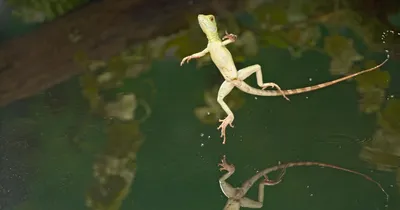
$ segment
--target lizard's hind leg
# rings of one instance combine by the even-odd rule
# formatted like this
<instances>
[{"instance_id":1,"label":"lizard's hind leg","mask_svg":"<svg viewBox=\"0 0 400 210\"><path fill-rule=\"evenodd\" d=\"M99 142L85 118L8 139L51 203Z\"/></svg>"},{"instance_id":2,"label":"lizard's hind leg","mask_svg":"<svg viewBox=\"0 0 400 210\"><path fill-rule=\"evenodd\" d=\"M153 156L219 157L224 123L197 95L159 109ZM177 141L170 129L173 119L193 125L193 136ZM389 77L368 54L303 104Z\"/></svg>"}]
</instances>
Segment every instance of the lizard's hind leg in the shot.
<instances>
[{"instance_id":1,"label":"lizard's hind leg","mask_svg":"<svg viewBox=\"0 0 400 210\"><path fill-rule=\"evenodd\" d=\"M220 161L222 162L217 165L221 167L220 170L221 171L225 171L229 172L227 173L220 178L219 181L220 187L222 191L227 198L231 198L235 196L236 194L236 188L235 188L225 181L235 172L235 166L232 164L228 164L226 160L226 156L224 155L222 160Z\"/></svg>"},{"instance_id":2,"label":"lizard's hind leg","mask_svg":"<svg viewBox=\"0 0 400 210\"><path fill-rule=\"evenodd\" d=\"M220 87L217 95L217 101L225 112L226 112L227 116L225 119L218 121L222 123L221 124L218 128L219 129L221 129L221 136L223 139L223 144L225 144L226 140L226 128L229 124L232 128L233 127L232 123L234 119L234 114L225 102L224 99L232 90L235 86L231 82L225 81L224 81L222 85Z\"/></svg>"},{"instance_id":3,"label":"lizard's hind leg","mask_svg":"<svg viewBox=\"0 0 400 210\"><path fill-rule=\"evenodd\" d=\"M266 185L270 185L270 186L274 185L279 184L282 180L283 175L285 174L286 168L284 168L280 175L278 179L274 181L268 179L268 178L265 174L265 179L259 184L258 201L255 201L250 199L246 197L243 197L240 201L241 207L254 208L261 208L263 207L264 195L264 186Z\"/></svg>"},{"instance_id":4,"label":"lizard's hind leg","mask_svg":"<svg viewBox=\"0 0 400 210\"><path fill-rule=\"evenodd\" d=\"M257 64L254 65L250 66L249 66L239 70L238 73L238 77L240 80L244 80L254 73L256 73L257 84L264 90L266 88L270 87L275 88L282 93L282 96L287 100L289 100L283 92L280 87L280 86L275 83L270 82L264 83L261 69L261 66Z\"/></svg>"},{"instance_id":5,"label":"lizard's hind leg","mask_svg":"<svg viewBox=\"0 0 400 210\"><path fill-rule=\"evenodd\" d=\"M240 199L240 203L241 207L257 209L255 208L261 208L263 207L264 195L264 182L262 182L259 184L258 201L255 201L246 197L244 197Z\"/></svg>"}]
</instances>

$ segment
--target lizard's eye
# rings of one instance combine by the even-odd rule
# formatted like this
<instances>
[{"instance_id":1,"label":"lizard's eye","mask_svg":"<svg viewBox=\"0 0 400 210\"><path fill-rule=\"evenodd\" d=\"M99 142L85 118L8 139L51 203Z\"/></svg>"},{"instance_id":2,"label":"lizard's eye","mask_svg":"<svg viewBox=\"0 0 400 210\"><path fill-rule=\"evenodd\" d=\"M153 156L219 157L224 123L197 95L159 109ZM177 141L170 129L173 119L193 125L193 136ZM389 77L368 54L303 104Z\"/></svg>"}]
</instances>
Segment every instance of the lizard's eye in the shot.
<instances>
[{"instance_id":1,"label":"lizard's eye","mask_svg":"<svg viewBox=\"0 0 400 210\"><path fill-rule=\"evenodd\" d=\"M212 17L209 18L211 19L209 20L214 21L214 18Z\"/></svg>"}]
</instances>

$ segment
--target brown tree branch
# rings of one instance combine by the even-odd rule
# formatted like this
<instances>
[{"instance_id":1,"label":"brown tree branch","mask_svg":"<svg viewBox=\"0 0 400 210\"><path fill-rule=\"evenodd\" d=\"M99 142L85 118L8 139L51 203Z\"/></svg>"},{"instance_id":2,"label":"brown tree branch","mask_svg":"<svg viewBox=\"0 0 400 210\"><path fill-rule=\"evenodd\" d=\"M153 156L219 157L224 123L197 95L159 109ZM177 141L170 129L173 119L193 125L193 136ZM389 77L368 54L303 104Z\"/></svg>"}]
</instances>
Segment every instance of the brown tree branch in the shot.
<instances>
[{"instance_id":1,"label":"brown tree branch","mask_svg":"<svg viewBox=\"0 0 400 210\"><path fill-rule=\"evenodd\" d=\"M83 68L74 63L73 59L75 52L84 51L90 59L107 59L124 49L127 41L132 42L138 42L148 40L161 35L169 35L189 26L186 17L204 13L213 12L211 5L211 0L177 0L173 1L167 0L154 1L134 0L102 0L88 5L50 23L44 24L38 29L26 35L9 41L0 46L0 106L6 105L14 101L28 97L64 81L82 72ZM72 30L77 30L82 38L78 43L72 43L68 36ZM232 9L237 1L228 1L226 5Z\"/></svg>"}]
</instances>

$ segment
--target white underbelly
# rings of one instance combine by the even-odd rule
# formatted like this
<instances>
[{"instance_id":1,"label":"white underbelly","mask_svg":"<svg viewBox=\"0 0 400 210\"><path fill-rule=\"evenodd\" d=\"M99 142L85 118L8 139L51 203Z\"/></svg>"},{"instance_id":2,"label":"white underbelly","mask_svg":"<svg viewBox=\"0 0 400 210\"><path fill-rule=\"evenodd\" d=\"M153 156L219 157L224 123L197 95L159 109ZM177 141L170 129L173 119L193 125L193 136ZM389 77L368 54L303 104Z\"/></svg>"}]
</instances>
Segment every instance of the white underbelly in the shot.
<instances>
[{"instance_id":1,"label":"white underbelly","mask_svg":"<svg viewBox=\"0 0 400 210\"><path fill-rule=\"evenodd\" d=\"M217 46L209 46L210 50L210 55L212 60L217 67L220 71L223 76L226 80L232 80L237 78L237 71L233 60L231 54L225 47Z\"/></svg>"}]
</instances>

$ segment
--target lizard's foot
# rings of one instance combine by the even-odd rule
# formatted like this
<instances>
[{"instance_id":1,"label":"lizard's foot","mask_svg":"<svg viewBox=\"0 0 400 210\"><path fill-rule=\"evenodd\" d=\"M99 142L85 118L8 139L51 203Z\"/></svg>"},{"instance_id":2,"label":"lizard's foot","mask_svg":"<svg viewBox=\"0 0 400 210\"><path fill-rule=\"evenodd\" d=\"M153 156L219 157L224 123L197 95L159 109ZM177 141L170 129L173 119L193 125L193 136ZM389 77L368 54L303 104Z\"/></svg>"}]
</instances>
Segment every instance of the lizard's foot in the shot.
<instances>
[{"instance_id":1,"label":"lizard's foot","mask_svg":"<svg viewBox=\"0 0 400 210\"><path fill-rule=\"evenodd\" d=\"M286 166L281 172L278 178L276 179L278 180L270 180L267 175L264 175L264 177L263 184L265 185L272 186L278 184L282 181L283 177L286 172Z\"/></svg>"},{"instance_id":2,"label":"lizard's foot","mask_svg":"<svg viewBox=\"0 0 400 210\"><path fill-rule=\"evenodd\" d=\"M193 57L194 59L193 55L189 55L191 56L187 56L183 58L180 64L181 67L185 62L186 60L186 63L190 63L189 62Z\"/></svg>"},{"instance_id":3,"label":"lizard's foot","mask_svg":"<svg viewBox=\"0 0 400 210\"><path fill-rule=\"evenodd\" d=\"M235 166L232 164L228 164L226 160L226 158L225 154L221 160L221 163L218 164L218 166L222 167L218 170L222 171L224 170L229 172L233 172L235 170Z\"/></svg>"},{"instance_id":4,"label":"lizard's foot","mask_svg":"<svg viewBox=\"0 0 400 210\"><path fill-rule=\"evenodd\" d=\"M222 122L220 126L217 128L218 130L221 129L221 136L219 136L223 138L223 144L225 144L226 140L226 128L229 124L231 128L235 127L232 125L233 119L234 121L234 117L233 115L229 115L223 120L220 119L219 122Z\"/></svg>"},{"instance_id":5,"label":"lizard's foot","mask_svg":"<svg viewBox=\"0 0 400 210\"><path fill-rule=\"evenodd\" d=\"M181 67L183 65L185 61L186 61L188 64L190 60L194 58L196 59L201 57L202 56L198 54L200 53L197 53L190 55L183 58L180 64Z\"/></svg>"},{"instance_id":6,"label":"lizard's foot","mask_svg":"<svg viewBox=\"0 0 400 210\"><path fill-rule=\"evenodd\" d=\"M270 180L267 175L264 175L264 179L262 183L265 185L270 186L272 186L278 184L282 181L282 179L274 180Z\"/></svg>"},{"instance_id":7,"label":"lizard's foot","mask_svg":"<svg viewBox=\"0 0 400 210\"><path fill-rule=\"evenodd\" d=\"M290 101L290 100L284 93L281 89L280 86L275 83L270 82L268 83L263 83L265 84L261 85L262 89L263 90L269 87L276 88L282 95L286 100Z\"/></svg>"},{"instance_id":8,"label":"lizard's foot","mask_svg":"<svg viewBox=\"0 0 400 210\"><path fill-rule=\"evenodd\" d=\"M232 41L233 42L235 42L237 38L237 35L230 33L232 34L228 34L227 30L226 32L225 30L225 36L221 39L223 40L228 39Z\"/></svg>"}]
</instances>

